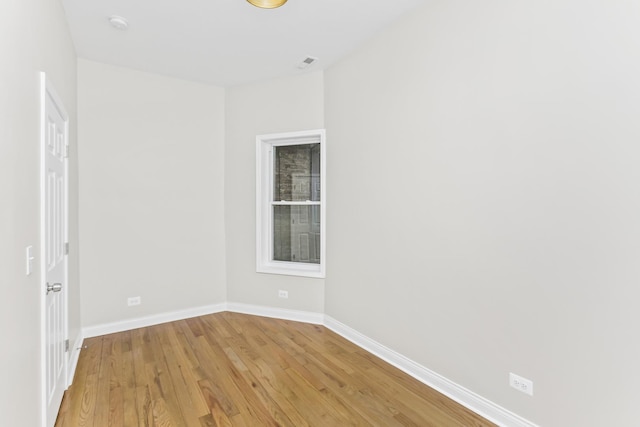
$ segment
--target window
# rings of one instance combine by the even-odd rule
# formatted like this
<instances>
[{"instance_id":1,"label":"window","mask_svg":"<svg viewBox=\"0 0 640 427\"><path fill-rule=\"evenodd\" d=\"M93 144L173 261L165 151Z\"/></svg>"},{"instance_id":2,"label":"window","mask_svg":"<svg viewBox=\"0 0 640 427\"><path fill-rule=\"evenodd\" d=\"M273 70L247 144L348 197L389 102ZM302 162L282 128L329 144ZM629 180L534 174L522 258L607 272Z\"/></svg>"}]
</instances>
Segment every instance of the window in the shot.
<instances>
[{"instance_id":1,"label":"window","mask_svg":"<svg viewBox=\"0 0 640 427\"><path fill-rule=\"evenodd\" d=\"M325 273L325 204L326 194L325 187L325 130L307 131L281 134L263 135L257 136L257 202L256 206L257 234L257 268L258 272L323 278Z\"/></svg>"}]
</instances>

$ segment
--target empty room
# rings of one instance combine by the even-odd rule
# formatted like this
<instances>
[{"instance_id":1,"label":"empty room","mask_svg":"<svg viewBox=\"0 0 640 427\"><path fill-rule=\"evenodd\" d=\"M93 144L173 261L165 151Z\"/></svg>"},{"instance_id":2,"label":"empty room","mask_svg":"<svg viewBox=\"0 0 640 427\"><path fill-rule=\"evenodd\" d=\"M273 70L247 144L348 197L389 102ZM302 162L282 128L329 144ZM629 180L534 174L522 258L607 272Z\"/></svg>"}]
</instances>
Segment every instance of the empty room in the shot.
<instances>
[{"instance_id":1,"label":"empty room","mask_svg":"<svg viewBox=\"0 0 640 427\"><path fill-rule=\"evenodd\" d=\"M0 425L13 427L120 426L449 426L564 427L639 426L640 356L640 2L629 0L392 0L138 0L6 0L0 3L0 271L2 275Z\"/></svg>"}]
</instances>

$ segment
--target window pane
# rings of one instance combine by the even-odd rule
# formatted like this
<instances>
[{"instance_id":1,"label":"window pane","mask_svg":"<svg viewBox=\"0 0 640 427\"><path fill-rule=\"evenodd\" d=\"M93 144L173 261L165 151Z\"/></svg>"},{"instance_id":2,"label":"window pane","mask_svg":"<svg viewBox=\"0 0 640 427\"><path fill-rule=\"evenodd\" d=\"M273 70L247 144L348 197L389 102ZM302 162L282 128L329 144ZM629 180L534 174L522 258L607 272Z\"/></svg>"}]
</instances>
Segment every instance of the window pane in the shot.
<instances>
[{"instance_id":1,"label":"window pane","mask_svg":"<svg viewBox=\"0 0 640 427\"><path fill-rule=\"evenodd\" d=\"M274 185L274 201L320 201L320 143L285 146L275 146Z\"/></svg>"},{"instance_id":2,"label":"window pane","mask_svg":"<svg viewBox=\"0 0 640 427\"><path fill-rule=\"evenodd\" d=\"M273 206L274 212L274 234L273 239L274 245L273 252L275 261L301 262L308 263L320 263L320 206L280 206Z\"/></svg>"}]
</instances>

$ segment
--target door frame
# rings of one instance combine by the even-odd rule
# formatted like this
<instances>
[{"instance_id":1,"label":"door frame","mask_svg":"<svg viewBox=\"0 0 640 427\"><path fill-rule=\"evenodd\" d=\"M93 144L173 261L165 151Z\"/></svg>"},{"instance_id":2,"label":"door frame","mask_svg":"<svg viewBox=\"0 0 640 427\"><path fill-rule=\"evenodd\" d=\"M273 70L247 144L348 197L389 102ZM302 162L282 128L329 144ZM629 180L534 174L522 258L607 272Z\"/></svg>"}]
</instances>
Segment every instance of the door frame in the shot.
<instances>
[{"instance_id":1,"label":"door frame","mask_svg":"<svg viewBox=\"0 0 640 427\"><path fill-rule=\"evenodd\" d=\"M40 293L40 379L41 423L42 427L47 427L47 404L46 400L47 388L46 333L47 329L46 320L46 215L46 176L45 161L46 139L46 101L48 96L61 114L65 124L65 137L64 146L68 154L69 140L69 116L61 100L50 81L45 72L40 72L40 111L39 172L40 192L39 196L40 210L40 225L39 229L40 251ZM64 155L64 165L65 192L64 199L64 241L69 242L69 162L68 155ZM64 301L64 315L63 326L65 339L69 340L68 315L68 280L69 276L68 259L68 253L63 257L64 279L63 297ZM64 384L65 390L69 385L69 356L72 351L67 351L64 358Z\"/></svg>"}]
</instances>

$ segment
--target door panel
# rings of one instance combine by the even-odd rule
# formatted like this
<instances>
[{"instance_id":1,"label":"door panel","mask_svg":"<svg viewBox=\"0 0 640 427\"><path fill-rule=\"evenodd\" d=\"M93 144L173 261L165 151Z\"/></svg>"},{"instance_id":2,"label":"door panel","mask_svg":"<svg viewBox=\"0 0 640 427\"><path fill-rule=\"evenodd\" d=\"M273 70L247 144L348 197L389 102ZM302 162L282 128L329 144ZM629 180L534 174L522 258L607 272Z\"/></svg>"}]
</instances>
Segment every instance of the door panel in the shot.
<instances>
[{"instance_id":1,"label":"door panel","mask_svg":"<svg viewBox=\"0 0 640 427\"><path fill-rule=\"evenodd\" d=\"M44 312L44 376L45 421L47 427L54 425L66 386L67 370L67 361L65 343L67 337L66 300L67 272L65 248L67 232L67 215L66 152L68 125L65 115L48 89L45 93L43 158L44 162L43 227L43 251L45 295Z\"/></svg>"}]
</instances>

